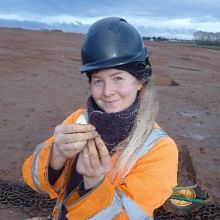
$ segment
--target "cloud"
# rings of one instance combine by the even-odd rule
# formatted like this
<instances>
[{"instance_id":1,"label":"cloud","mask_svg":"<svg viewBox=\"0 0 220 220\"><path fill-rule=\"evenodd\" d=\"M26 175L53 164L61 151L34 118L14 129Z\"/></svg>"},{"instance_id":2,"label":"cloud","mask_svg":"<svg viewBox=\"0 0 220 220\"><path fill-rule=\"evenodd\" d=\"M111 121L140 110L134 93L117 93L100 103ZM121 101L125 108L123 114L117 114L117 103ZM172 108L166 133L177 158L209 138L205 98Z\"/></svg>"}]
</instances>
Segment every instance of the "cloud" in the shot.
<instances>
[{"instance_id":1,"label":"cloud","mask_svg":"<svg viewBox=\"0 0 220 220\"><path fill-rule=\"evenodd\" d=\"M192 30L198 30L216 32L220 31L220 7L219 0L186 0L182 1L170 0L156 0L152 1L140 0L122 0L118 1L102 0L61 0L37 0L30 2L30 0L12 0L8 1L2 1L0 5L0 19L16 20L22 22L26 21L44 23L50 27L57 26L63 27L63 29L74 26L81 27L84 32L89 25L90 25L101 18L108 16L119 16L124 18L140 30L141 34L147 34L146 30L155 30L155 33L165 33L167 30L167 34L172 33L172 29L177 33L181 32L184 35L192 33Z\"/></svg>"},{"instance_id":2,"label":"cloud","mask_svg":"<svg viewBox=\"0 0 220 220\"><path fill-rule=\"evenodd\" d=\"M82 22L66 23L65 22L59 23L60 22L50 24L42 22L29 21L25 20L24 21L12 20L6 20L0 19L0 26L5 27L20 27L26 29L35 29L39 30L42 29L46 29L50 30L57 29L67 32L85 33L87 32L90 25L81 23ZM168 38L185 39L192 39L192 36L195 30L179 28L174 29L170 28L158 28L150 26L146 27L142 26L137 26L136 28L142 36L152 37L155 36L159 36Z\"/></svg>"},{"instance_id":3,"label":"cloud","mask_svg":"<svg viewBox=\"0 0 220 220\"><path fill-rule=\"evenodd\" d=\"M33 1L27 0L12 0L8 1L1 1L0 12L4 11L8 13L19 13L26 14L26 13L51 16L57 16L55 15L65 14L73 16L82 16L82 15L91 17L104 16L108 16L116 14L136 16L140 16L165 17L175 18L188 17L198 17L209 16L211 15L216 18L220 19L220 7L219 0L193 0L195 1L187 0L182 1L170 0L156 0L152 1L140 0L122 0L118 1L106 0L62 0L37 0Z\"/></svg>"}]
</instances>

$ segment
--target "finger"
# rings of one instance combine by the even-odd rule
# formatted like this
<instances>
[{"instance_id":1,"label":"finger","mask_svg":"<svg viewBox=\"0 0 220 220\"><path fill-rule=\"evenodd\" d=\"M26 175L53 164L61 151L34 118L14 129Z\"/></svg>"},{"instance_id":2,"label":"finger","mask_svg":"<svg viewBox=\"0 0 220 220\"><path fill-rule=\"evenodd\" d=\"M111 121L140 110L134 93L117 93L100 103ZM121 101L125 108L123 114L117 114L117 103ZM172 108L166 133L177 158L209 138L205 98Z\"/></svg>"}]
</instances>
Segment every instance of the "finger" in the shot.
<instances>
[{"instance_id":1,"label":"finger","mask_svg":"<svg viewBox=\"0 0 220 220\"><path fill-rule=\"evenodd\" d=\"M62 136L64 144L65 143L74 143L84 141L86 141L90 139L93 139L99 136L99 134L95 131L89 131L91 132L80 133L66 134Z\"/></svg>"},{"instance_id":2,"label":"finger","mask_svg":"<svg viewBox=\"0 0 220 220\"><path fill-rule=\"evenodd\" d=\"M109 156L110 157L109 151L108 150L106 146L102 140L100 136L99 136L95 138L95 141L96 145L100 158L103 157Z\"/></svg>"},{"instance_id":3,"label":"finger","mask_svg":"<svg viewBox=\"0 0 220 220\"><path fill-rule=\"evenodd\" d=\"M88 151L90 163L92 168L98 170L99 170L101 166L98 152L96 146L95 141L93 140L88 140Z\"/></svg>"},{"instance_id":4,"label":"finger","mask_svg":"<svg viewBox=\"0 0 220 220\"><path fill-rule=\"evenodd\" d=\"M69 144L64 143L59 146L59 148L60 150L65 152L69 151L70 153L70 151L74 152L78 152L82 150L83 146L83 143L81 142L77 142L79 143L67 143ZM86 143L85 141L84 146Z\"/></svg>"},{"instance_id":5,"label":"finger","mask_svg":"<svg viewBox=\"0 0 220 220\"><path fill-rule=\"evenodd\" d=\"M92 174L92 168L90 162L88 149L89 148L85 147L82 152L81 155L82 153L82 158L83 164L87 174L89 173Z\"/></svg>"},{"instance_id":6,"label":"finger","mask_svg":"<svg viewBox=\"0 0 220 220\"><path fill-rule=\"evenodd\" d=\"M93 125L89 124L62 124L60 125L55 128L56 132L58 132L68 134L82 132L82 133L85 132L94 131L95 129L95 127Z\"/></svg>"},{"instance_id":7,"label":"finger","mask_svg":"<svg viewBox=\"0 0 220 220\"><path fill-rule=\"evenodd\" d=\"M79 174L83 175L85 173L85 169L83 161L83 156L81 151L79 154L79 156L77 162L77 164L76 169Z\"/></svg>"},{"instance_id":8,"label":"finger","mask_svg":"<svg viewBox=\"0 0 220 220\"><path fill-rule=\"evenodd\" d=\"M95 131L90 131L92 132L80 133L65 134L61 134L55 135L54 141L57 143L61 144L64 143L68 144L69 143L78 143L76 142L86 141L90 139L93 139L99 136L99 134Z\"/></svg>"},{"instance_id":9,"label":"finger","mask_svg":"<svg viewBox=\"0 0 220 220\"><path fill-rule=\"evenodd\" d=\"M107 171L110 169L111 160L109 152L107 148L104 143L100 137L96 137L98 138L95 138L96 147L97 147L101 163L104 169Z\"/></svg>"}]
</instances>

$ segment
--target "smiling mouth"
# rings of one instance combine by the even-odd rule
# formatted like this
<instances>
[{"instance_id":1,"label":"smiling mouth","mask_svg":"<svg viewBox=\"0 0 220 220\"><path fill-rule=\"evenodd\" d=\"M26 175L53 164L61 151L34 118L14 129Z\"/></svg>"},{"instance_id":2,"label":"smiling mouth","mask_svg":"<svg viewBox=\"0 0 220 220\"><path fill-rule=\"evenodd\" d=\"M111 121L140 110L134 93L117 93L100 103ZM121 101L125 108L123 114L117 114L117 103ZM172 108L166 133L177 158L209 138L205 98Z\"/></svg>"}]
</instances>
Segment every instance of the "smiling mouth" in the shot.
<instances>
[{"instance_id":1,"label":"smiling mouth","mask_svg":"<svg viewBox=\"0 0 220 220\"><path fill-rule=\"evenodd\" d=\"M104 101L104 103L111 104L117 102L119 100L116 100L112 101Z\"/></svg>"},{"instance_id":2,"label":"smiling mouth","mask_svg":"<svg viewBox=\"0 0 220 220\"><path fill-rule=\"evenodd\" d=\"M118 101L120 100L115 100L113 101L104 101L104 105L108 108L109 107L116 107L118 105Z\"/></svg>"}]
</instances>

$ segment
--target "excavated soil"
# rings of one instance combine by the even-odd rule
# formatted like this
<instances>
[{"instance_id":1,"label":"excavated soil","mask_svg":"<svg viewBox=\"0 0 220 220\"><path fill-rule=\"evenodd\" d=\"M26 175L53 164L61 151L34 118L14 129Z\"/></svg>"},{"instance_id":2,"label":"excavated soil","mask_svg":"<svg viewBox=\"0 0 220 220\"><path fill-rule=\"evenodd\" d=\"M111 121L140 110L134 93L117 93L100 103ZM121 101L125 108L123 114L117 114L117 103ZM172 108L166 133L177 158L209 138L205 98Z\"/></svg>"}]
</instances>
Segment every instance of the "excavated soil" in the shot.
<instances>
[{"instance_id":1,"label":"excavated soil","mask_svg":"<svg viewBox=\"0 0 220 220\"><path fill-rule=\"evenodd\" d=\"M44 140L53 133L54 127L65 119L71 112L80 107L84 107L89 91L87 79L79 73L80 55L80 46L83 35L58 32L26 31L28 30L0 28L0 106L1 110L0 119L0 140L0 181L6 181L16 184L23 184L21 170L22 164L26 157L30 155L36 145ZM157 120L161 126L170 136L174 138L179 147L181 160L180 165L179 180L181 185L188 185L196 183L209 195L210 205L192 217L187 216L183 219L205 219L201 217L204 210L211 210L215 213L219 212L220 198L220 136L219 120L220 104L220 78L219 74L220 66L220 51L175 43L145 41L145 45L150 49L151 61L155 77L155 82L160 101L160 112ZM43 210L26 210L19 208L14 208L10 206L0 206L0 219L18 220L25 219L35 216L48 216ZM157 219L179 219L171 214L167 214L161 209L158 213Z\"/></svg>"}]
</instances>

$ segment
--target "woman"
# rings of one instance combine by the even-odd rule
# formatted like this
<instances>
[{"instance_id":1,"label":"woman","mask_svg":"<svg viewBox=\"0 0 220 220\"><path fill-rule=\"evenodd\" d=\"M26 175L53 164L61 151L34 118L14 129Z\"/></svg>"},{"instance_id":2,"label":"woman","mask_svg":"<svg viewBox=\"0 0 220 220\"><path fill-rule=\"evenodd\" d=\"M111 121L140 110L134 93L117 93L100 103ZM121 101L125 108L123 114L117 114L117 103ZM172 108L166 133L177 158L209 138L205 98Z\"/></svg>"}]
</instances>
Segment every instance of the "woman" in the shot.
<instances>
[{"instance_id":1,"label":"woman","mask_svg":"<svg viewBox=\"0 0 220 220\"><path fill-rule=\"evenodd\" d=\"M158 109L158 103L151 82L151 68L147 51L139 34L134 28L123 19L115 17L100 19L91 26L84 39L81 49L82 64L80 70L88 76L91 94L87 102L87 109L81 109L73 113L61 124L55 128L54 136L38 146L33 154L24 162L23 171L24 180L34 189L39 192L47 192L51 198L56 198L57 202L53 212L53 219L72 219L76 220L93 219L118 219L124 220L129 219L153 219L153 211L164 203L167 198L172 194L172 189L177 183L177 149L174 142L155 122Z\"/></svg>"}]
</instances>

